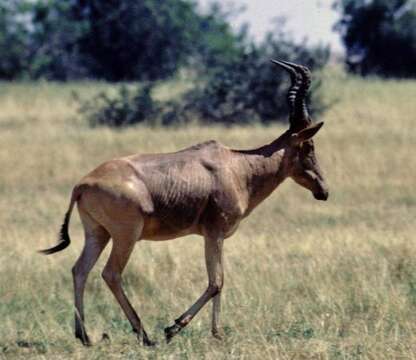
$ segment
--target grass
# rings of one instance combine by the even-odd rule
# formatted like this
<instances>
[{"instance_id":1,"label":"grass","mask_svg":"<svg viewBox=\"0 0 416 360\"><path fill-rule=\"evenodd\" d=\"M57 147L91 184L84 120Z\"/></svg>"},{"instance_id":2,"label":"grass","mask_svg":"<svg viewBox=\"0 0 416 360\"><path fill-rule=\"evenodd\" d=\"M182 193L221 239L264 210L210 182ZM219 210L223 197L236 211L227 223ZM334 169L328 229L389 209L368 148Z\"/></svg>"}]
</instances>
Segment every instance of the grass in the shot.
<instances>
[{"instance_id":1,"label":"grass","mask_svg":"<svg viewBox=\"0 0 416 360\"><path fill-rule=\"evenodd\" d=\"M73 185L83 175L104 160L137 152L173 151L212 137L235 148L251 148L270 141L284 130L284 126L223 128L192 126L180 129L147 128L142 126L119 131L102 128L91 129L77 116L71 94L74 89L87 98L108 85L93 83L55 84L48 83L0 84L0 275L0 359L28 358L41 359L128 359L132 358L173 359L416 359L416 247L414 243L416 203L416 157L414 153L416 104L409 95L416 92L416 83L411 81L362 80L328 72L324 83L327 96L337 95L339 101L322 119L327 123L316 139L317 152L331 190L328 203L316 202L309 193L288 180L240 226L239 231L225 243L225 286L223 300L222 325L227 336L222 343L210 337L210 306L206 307L181 334L168 345L163 342L163 329L198 297L206 285L202 239L190 237L164 242L143 242L138 244L125 272L124 279L127 292L151 336L161 343L156 349L148 350L137 344L127 321L99 275L109 253L107 248L90 276L85 295L87 326L95 343L93 348L83 348L73 337L73 303L71 268L84 244L78 216L73 217L70 231L73 242L67 250L50 257L39 256L35 250L54 244ZM164 99L176 89L165 85L158 95ZM100 341L103 331L110 335L111 343Z\"/></svg>"}]
</instances>

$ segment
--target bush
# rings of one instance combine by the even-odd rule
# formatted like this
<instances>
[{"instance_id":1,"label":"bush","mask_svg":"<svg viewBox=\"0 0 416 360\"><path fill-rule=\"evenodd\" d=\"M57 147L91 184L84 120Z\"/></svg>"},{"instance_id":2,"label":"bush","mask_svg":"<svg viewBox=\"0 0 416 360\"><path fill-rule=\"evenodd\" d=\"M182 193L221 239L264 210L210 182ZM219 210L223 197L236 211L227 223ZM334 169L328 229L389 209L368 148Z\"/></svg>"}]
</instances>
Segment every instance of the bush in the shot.
<instances>
[{"instance_id":1,"label":"bush","mask_svg":"<svg viewBox=\"0 0 416 360\"><path fill-rule=\"evenodd\" d=\"M156 120L161 110L160 104L152 99L151 92L154 84L145 84L145 85L132 89L125 85L121 86L116 96L112 97L103 91L91 100L83 102L74 94L76 101L80 103L79 112L86 116L91 126L97 126L104 125L112 127L123 127L139 123L146 120L149 124Z\"/></svg>"},{"instance_id":2,"label":"bush","mask_svg":"<svg viewBox=\"0 0 416 360\"><path fill-rule=\"evenodd\" d=\"M290 61L308 66L312 70L317 70L323 67L327 62L329 55L328 49L320 47L311 49L304 45L296 45L285 38L275 38L270 34L261 46L250 45L241 55L241 56L216 67L207 81L188 94L185 99L187 111L192 111L198 114L200 119L207 122L217 122L229 124L237 123L260 122L266 123L287 117L288 110L286 102L286 96L289 86L287 72L270 63L270 59L275 58ZM311 113L316 113L324 111L326 107L322 99L320 89L321 83L316 72L309 96L310 108Z\"/></svg>"},{"instance_id":3,"label":"bush","mask_svg":"<svg viewBox=\"0 0 416 360\"><path fill-rule=\"evenodd\" d=\"M95 125L122 126L147 121L152 124L156 123L166 125L190 122L195 119L205 123L242 124L253 122L261 122L265 123L287 119L288 111L286 96L290 82L287 72L273 65L269 60L273 58L283 59L306 65L312 70L320 70L326 63L330 54L327 48L320 47L310 48L303 44L294 44L283 32L277 36L268 35L263 43L259 46L252 44L242 47L239 55L222 59L218 56L216 66L205 68L205 78L199 72L196 77L203 80L194 79L195 87L175 102L159 103L151 99L151 85L130 91L123 87L116 98L109 98L105 95L101 94L97 100L90 102L88 106L90 122ZM325 110L328 105L323 102L320 89L319 72L315 72L311 89L309 93L310 111L314 115Z\"/></svg>"}]
</instances>

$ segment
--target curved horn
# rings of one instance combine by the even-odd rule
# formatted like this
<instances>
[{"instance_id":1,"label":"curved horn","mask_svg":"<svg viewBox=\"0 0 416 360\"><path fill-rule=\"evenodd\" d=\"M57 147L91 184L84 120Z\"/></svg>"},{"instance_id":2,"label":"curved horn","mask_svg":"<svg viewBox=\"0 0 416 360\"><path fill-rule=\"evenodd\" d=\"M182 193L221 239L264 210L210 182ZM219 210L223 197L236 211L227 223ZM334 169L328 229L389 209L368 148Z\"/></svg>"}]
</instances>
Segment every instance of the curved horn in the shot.
<instances>
[{"instance_id":1,"label":"curved horn","mask_svg":"<svg viewBox=\"0 0 416 360\"><path fill-rule=\"evenodd\" d=\"M279 65L289 71L290 71L292 82L292 86L289 90L288 99L290 98L290 124L292 129L294 128L298 130L308 126L311 122L306 105L305 97L310 87L311 81L311 72L307 67L285 61L280 61L272 60L272 62ZM296 75L296 84L293 84L294 74Z\"/></svg>"},{"instance_id":2,"label":"curved horn","mask_svg":"<svg viewBox=\"0 0 416 360\"><path fill-rule=\"evenodd\" d=\"M296 107L295 103L296 99L296 95L300 88L301 82L302 80L300 74L294 69L286 64L282 61L275 60L271 60L271 62L285 69L289 73L291 80L291 86L288 91L287 96L287 100L289 107L289 120L291 127L294 125L295 119Z\"/></svg>"},{"instance_id":3,"label":"curved horn","mask_svg":"<svg viewBox=\"0 0 416 360\"><path fill-rule=\"evenodd\" d=\"M309 124L311 123L308 112L305 99L311 84L311 72L307 67L293 63L282 61L288 66L290 66L301 74L302 82L299 90L296 97L296 105L297 115L299 116Z\"/></svg>"}]
</instances>

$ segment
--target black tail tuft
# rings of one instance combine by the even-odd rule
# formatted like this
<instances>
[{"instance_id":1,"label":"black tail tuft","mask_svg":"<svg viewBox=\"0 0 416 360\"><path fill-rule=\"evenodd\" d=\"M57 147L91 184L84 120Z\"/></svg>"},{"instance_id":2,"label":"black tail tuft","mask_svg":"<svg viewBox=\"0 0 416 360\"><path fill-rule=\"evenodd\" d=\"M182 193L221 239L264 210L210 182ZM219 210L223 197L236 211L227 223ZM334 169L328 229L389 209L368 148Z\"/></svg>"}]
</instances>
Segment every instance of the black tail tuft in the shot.
<instances>
[{"instance_id":1,"label":"black tail tuft","mask_svg":"<svg viewBox=\"0 0 416 360\"><path fill-rule=\"evenodd\" d=\"M71 212L69 209L65 215L64 221L61 227L61 229L59 235L59 240L60 240L57 245L53 247L48 249L41 250L38 252L47 255L55 253L60 251L63 250L70 245L70 238L68 232L69 219L70 219Z\"/></svg>"}]
</instances>

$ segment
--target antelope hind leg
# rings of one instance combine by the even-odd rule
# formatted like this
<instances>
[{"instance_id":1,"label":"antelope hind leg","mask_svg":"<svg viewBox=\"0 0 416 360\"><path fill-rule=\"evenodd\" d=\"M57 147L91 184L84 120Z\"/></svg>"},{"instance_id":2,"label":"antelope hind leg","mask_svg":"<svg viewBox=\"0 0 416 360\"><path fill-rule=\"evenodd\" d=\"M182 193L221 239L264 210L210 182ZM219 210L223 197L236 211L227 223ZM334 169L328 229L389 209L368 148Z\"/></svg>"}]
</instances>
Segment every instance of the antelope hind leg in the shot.
<instances>
[{"instance_id":1,"label":"antelope hind leg","mask_svg":"<svg viewBox=\"0 0 416 360\"><path fill-rule=\"evenodd\" d=\"M89 274L109 240L109 234L105 229L93 220L85 213L80 210L80 214L85 233L85 245L79 258L72 269L74 288L75 312L75 337L79 339L86 346L90 346L91 342L87 334L84 323L84 308L83 301L85 285Z\"/></svg>"},{"instance_id":2,"label":"antelope hind leg","mask_svg":"<svg viewBox=\"0 0 416 360\"><path fill-rule=\"evenodd\" d=\"M113 247L110 256L102 274L105 281L125 314L138 338L143 337L143 344L146 346L153 346L157 344L150 340L142 325L142 323L139 317L129 301L122 287L121 280L121 275L133 250L137 237L136 230L127 235L121 235L113 236Z\"/></svg>"}]
</instances>

